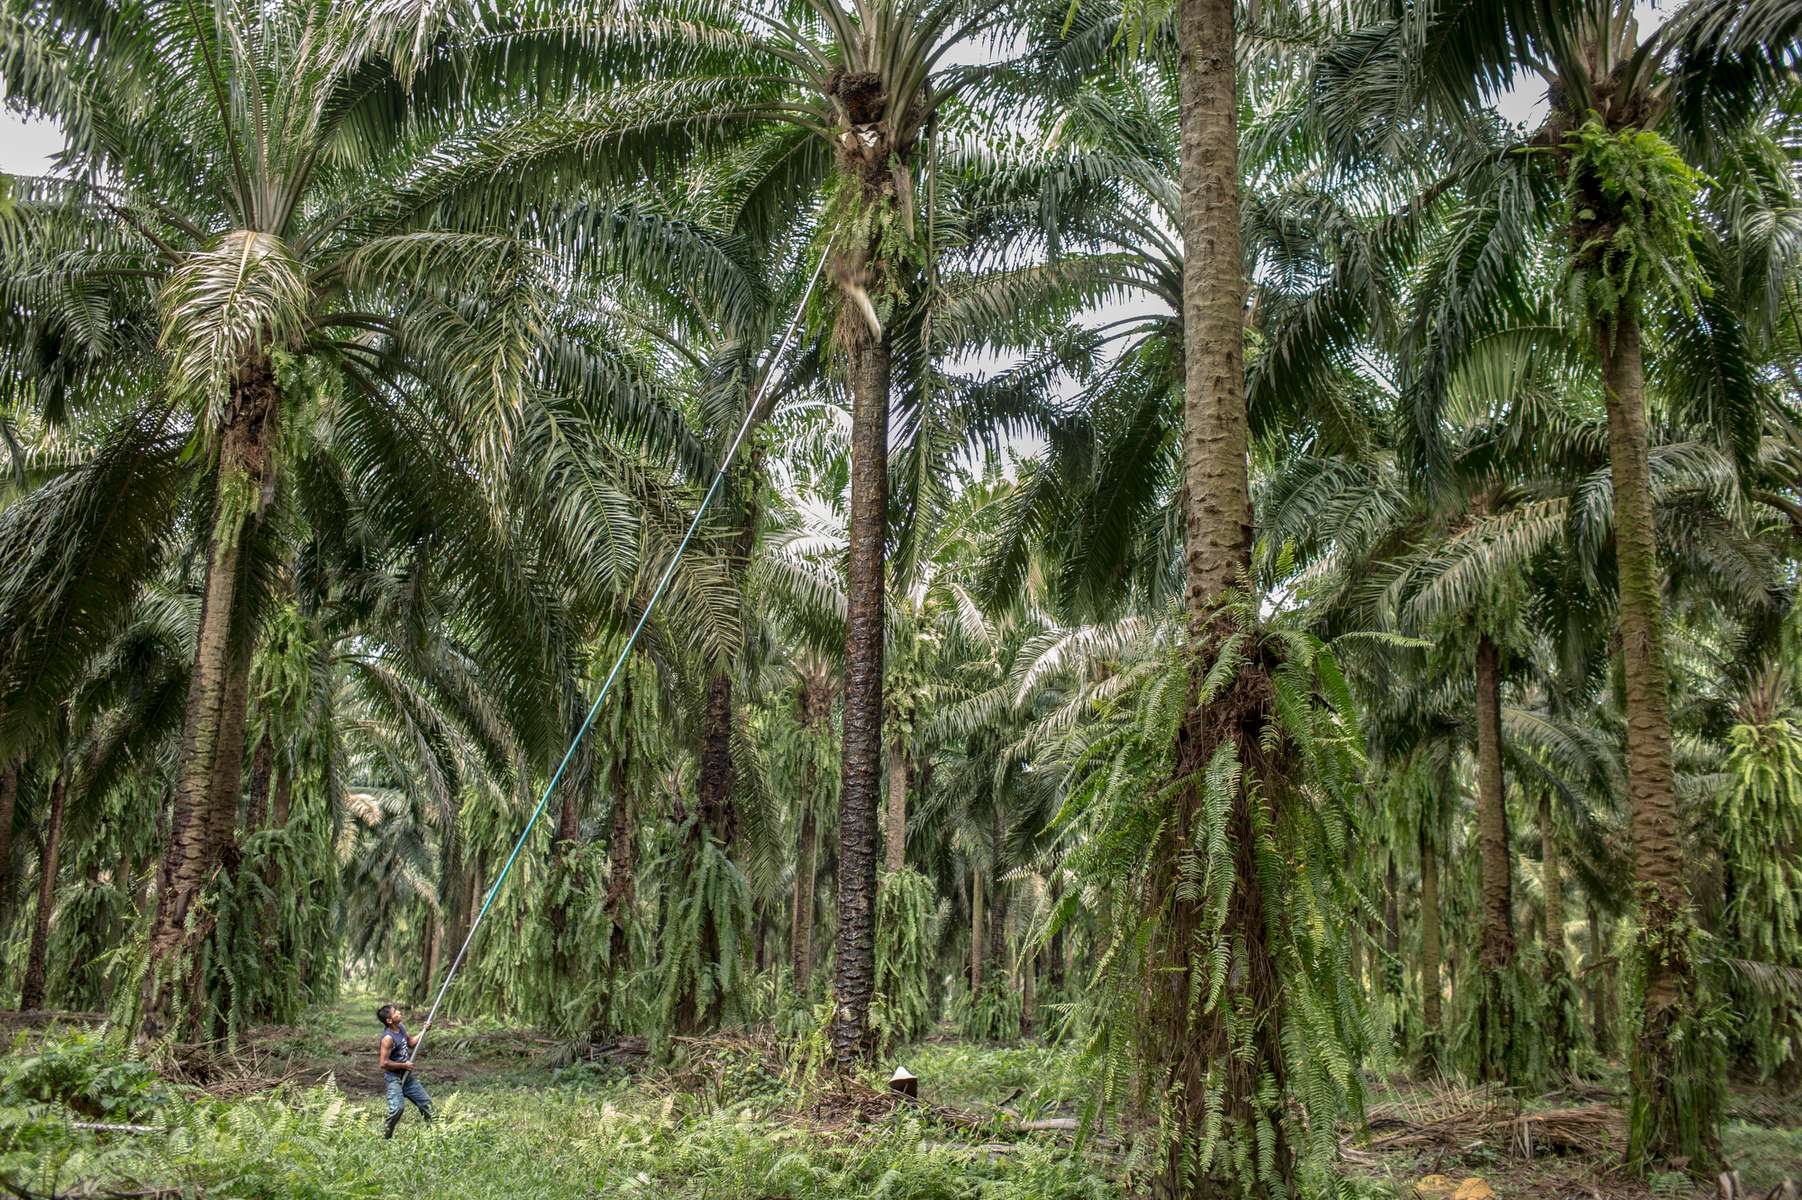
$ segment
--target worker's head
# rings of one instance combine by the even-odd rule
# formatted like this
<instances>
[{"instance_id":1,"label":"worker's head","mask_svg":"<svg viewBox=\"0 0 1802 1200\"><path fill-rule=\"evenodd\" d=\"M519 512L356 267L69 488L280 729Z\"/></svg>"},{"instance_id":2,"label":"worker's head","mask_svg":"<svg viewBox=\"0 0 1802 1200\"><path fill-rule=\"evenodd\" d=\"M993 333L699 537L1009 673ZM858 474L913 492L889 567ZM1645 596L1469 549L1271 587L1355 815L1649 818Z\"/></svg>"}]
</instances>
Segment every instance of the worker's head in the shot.
<instances>
[{"instance_id":1,"label":"worker's head","mask_svg":"<svg viewBox=\"0 0 1802 1200\"><path fill-rule=\"evenodd\" d=\"M382 1004L376 1011L377 1019L385 1026L389 1026L397 1019L399 1011L398 1006L393 1004Z\"/></svg>"}]
</instances>

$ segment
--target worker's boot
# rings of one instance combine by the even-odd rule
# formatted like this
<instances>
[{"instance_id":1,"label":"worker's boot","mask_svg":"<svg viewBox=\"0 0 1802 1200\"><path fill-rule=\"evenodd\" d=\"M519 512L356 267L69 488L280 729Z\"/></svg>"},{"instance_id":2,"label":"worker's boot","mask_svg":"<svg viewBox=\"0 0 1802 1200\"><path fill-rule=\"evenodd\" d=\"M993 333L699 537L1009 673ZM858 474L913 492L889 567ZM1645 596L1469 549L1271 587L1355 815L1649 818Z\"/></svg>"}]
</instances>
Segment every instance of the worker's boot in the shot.
<instances>
[{"instance_id":1,"label":"worker's boot","mask_svg":"<svg viewBox=\"0 0 1802 1200\"><path fill-rule=\"evenodd\" d=\"M403 1113L397 1110L386 1118L384 1139L391 1139Z\"/></svg>"},{"instance_id":2,"label":"worker's boot","mask_svg":"<svg viewBox=\"0 0 1802 1200\"><path fill-rule=\"evenodd\" d=\"M427 1105L419 1109L422 1119L427 1123L433 1122L433 1114L431 1106Z\"/></svg>"}]
</instances>

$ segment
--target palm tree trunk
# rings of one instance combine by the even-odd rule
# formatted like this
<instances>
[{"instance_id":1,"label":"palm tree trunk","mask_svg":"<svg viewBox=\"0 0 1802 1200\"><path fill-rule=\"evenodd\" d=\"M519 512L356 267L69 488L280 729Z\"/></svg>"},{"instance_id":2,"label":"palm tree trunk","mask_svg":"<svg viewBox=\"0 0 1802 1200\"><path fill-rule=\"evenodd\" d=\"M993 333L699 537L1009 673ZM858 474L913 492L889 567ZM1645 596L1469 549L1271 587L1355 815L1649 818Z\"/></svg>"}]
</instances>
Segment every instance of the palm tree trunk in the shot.
<instances>
[{"instance_id":1,"label":"palm tree trunk","mask_svg":"<svg viewBox=\"0 0 1802 1200\"><path fill-rule=\"evenodd\" d=\"M972 867L971 876L971 990L973 999L982 989L985 956L984 939L985 918L982 874L979 868Z\"/></svg>"},{"instance_id":2,"label":"palm tree trunk","mask_svg":"<svg viewBox=\"0 0 1802 1200\"><path fill-rule=\"evenodd\" d=\"M1718 1110L1696 1099L1715 1090L1715 1080L1680 1081L1680 1024L1692 1014L1698 983L1689 937L1692 921L1681 826L1675 790L1662 625L1662 588L1651 495L1643 365L1637 316L1625 311L1599 328L1615 511L1619 617L1625 688L1627 778L1645 973L1642 1020L1632 1056L1629 1162L1640 1166L1683 1158L1695 1166L1710 1165L1718 1155Z\"/></svg>"},{"instance_id":3,"label":"palm tree trunk","mask_svg":"<svg viewBox=\"0 0 1802 1200\"><path fill-rule=\"evenodd\" d=\"M1238 678L1203 713L1196 692L1227 632L1217 606L1249 568L1252 539L1243 348L1246 287L1240 234L1234 0L1183 0L1177 24L1180 55L1180 219L1183 242L1185 604L1195 666L1190 701L1177 739L1176 770L1193 779L1230 738L1245 772L1256 775L1263 761L1258 738L1268 723L1271 690L1264 665L1254 657L1239 668ZM1237 786L1228 819L1236 874L1223 932L1236 951L1224 997L1205 1012L1193 1004L1201 907L1176 884L1201 799L1198 786L1182 788L1153 863L1152 903L1168 913L1153 953L1167 982L1154 995L1149 1069L1169 1106L1172 1136L1153 1194L1164 1199L1218 1191L1288 1190L1295 1171L1282 1099L1259 1100L1285 1091L1285 1065L1278 970L1264 925L1262 884L1257 867L1257 829L1275 827L1274 797ZM1246 1130L1267 1122L1274 1135L1257 1185L1219 1155L1207 1172L1191 1170L1193 1148L1209 1122L1209 1079L1217 1067L1228 1121ZM1250 1045L1230 1047L1228 1012L1252 1012Z\"/></svg>"},{"instance_id":4,"label":"palm tree trunk","mask_svg":"<svg viewBox=\"0 0 1802 1200\"><path fill-rule=\"evenodd\" d=\"M1537 817L1541 838L1541 863L1543 946L1542 974L1545 1005L1541 1023L1548 1062L1558 1071L1571 1068L1578 1037L1565 935L1563 881L1561 854L1555 829L1550 789L1541 788L1537 798Z\"/></svg>"},{"instance_id":5,"label":"palm tree trunk","mask_svg":"<svg viewBox=\"0 0 1802 1200\"><path fill-rule=\"evenodd\" d=\"M1479 961L1481 977L1477 1012L1479 1069L1482 1079L1511 1082L1514 1030L1513 1011L1504 977L1515 959L1510 842L1501 760L1500 687L1500 651L1491 637L1481 635L1476 648L1476 716L1478 751L1477 809L1482 905L1482 919Z\"/></svg>"},{"instance_id":6,"label":"palm tree trunk","mask_svg":"<svg viewBox=\"0 0 1802 1200\"><path fill-rule=\"evenodd\" d=\"M993 806L993 835L994 854L988 900L989 920L987 943L991 964L996 978L1005 981L1009 975L1009 961L1007 932L1008 898L1003 891L1002 880L1005 873L1004 847L1006 831L1004 811L998 797Z\"/></svg>"},{"instance_id":7,"label":"palm tree trunk","mask_svg":"<svg viewBox=\"0 0 1802 1200\"><path fill-rule=\"evenodd\" d=\"M271 813L271 829L287 829L291 814L292 787L293 781L291 769L283 769L276 772Z\"/></svg>"},{"instance_id":8,"label":"palm tree trunk","mask_svg":"<svg viewBox=\"0 0 1802 1200\"><path fill-rule=\"evenodd\" d=\"M243 759L243 707L247 694L249 657L237 616L244 543L273 496L279 392L269 363L248 366L234 384L230 412L220 432L214 510L194 662L184 716L170 840L160 871L156 911L148 941L151 969L146 976L142 1020L147 1034L162 1031L173 1013L178 976L187 974L178 963L198 935L189 929L188 915L232 838ZM204 1008L199 997L189 997L188 1009L195 1019Z\"/></svg>"},{"instance_id":9,"label":"palm tree trunk","mask_svg":"<svg viewBox=\"0 0 1802 1200\"><path fill-rule=\"evenodd\" d=\"M7 765L0 773L0 926L3 926L8 907L11 883L12 836L19 786L20 764L16 761Z\"/></svg>"},{"instance_id":10,"label":"palm tree trunk","mask_svg":"<svg viewBox=\"0 0 1802 1200\"><path fill-rule=\"evenodd\" d=\"M551 931L551 951L553 970L560 979L572 974L579 947L570 945L572 881L567 878L574 869L569 857L577 846L580 832L581 794L588 777L587 770L577 769L565 780L551 850L551 865L553 876L560 884L558 896L547 914L547 922Z\"/></svg>"},{"instance_id":11,"label":"palm tree trunk","mask_svg":"<svg viewBox=\"0 0 1802 1200\"><path fill-rule=\"evenodd\" d=\"M46 992L46 964L47 944L54 900L66 798L66 773L59 769L52 784L50 812L41 849L37 906L32 928L20 1002L21 1012L42 1008Z\"/></svg>"},{"instance_id":12,"label":"palm tree trunk","mask_svg":"<svg viewBox=\"0 0 1802 1200\"><path fill-rule=\"evenodd\" d=\"M731 677L723 670L716 670L709 682L703 719L698 786L699 818L689 836L689 863L695 865L705 840L712 839L723 850L731 846L736 831L733 798L735 774L731 742L733 714ZM697 980L692 973L685 975L684 989L675 1006L678 1031L688 1035L716 1027L722 1018L724 997L717 993L706 1005L701 1004ZM719 960L727 941L711 918L716 915L710 908L704 915L698 951L700 962L711 969Z\"/></svg>"},{"instance_id":13,"label":"palm tree trunk","mask_svg":"<svg viewBox=\"0 0 1802 1200\"><path fill-rule=\"evenodd\" d=\"M1424 818L1418 830L1421 881L1421 957L1423 1035L1421 1053L1423 1067L1430 1071L1437 1068L1442 1026L1441 934L1440 869L1433 830Z\"/></svg>"},{"instance_id":14,"label":"palm tree trunk","mask_svg":"<svg viewBox=\"0 0 1802 1200\"><path fill-rule=\"evenodd\" d=\"M1385 882L1385 928L1384 947L1386 953L1385 972L1395 970L1401 961L1400 920L1400 874L1395 852L1392 846L1388 852Z\"/></svg>"},{"instance_id":15,"label":"palm tree trunk","mask_svg":"<svg viewBox=\"0 0 1802 1200\"><path fill-rule=\"evenodd\" d=\"M802 780L802 808L792 914L791 955L796 991L805 996L811 991L813 961L813 938L818 861L818 775L815 752L818 740L827 736L833 699L830 682L823 672L810 666L803 671L797 693L798 716L808 742L808 757Z\"/></svg>"},{"instance_id":16,"label":"palm tree trunk","mask_svg":"<svg viewBox=\"0 0 1802 1200\"><path fill-rule=\"evenodd\" d=\"M732 750L733 692L731 677L723 670L716 670L710 679L704 712L698 786L701 825L723 847L730 847L735 837L735 816L733 799L736 771Z\"/></svg>"},{"instance_id":17,"label":"palm tree trunk","mask_svg":"<svg viewBox=\"0 0 1802 1200\"><path fill-rule=\"evenodd\" d=\"M267 817L273 770L273 750L270 735L266 730L260 738L252 755L250 777L248 784L249 801L245 819L246 835L256 832L262 828Z\"/></svg>"},{"instance_id":18,"label":"palm tree trunk","mask_svg":"<svg viewBox=\"0 0 1802 1200\"><path fill-rule=\"evenodd\" d=\"M874 986L877 806L880 800L883 710L884 558L887 504L887 453L890 353L887 332L877 333L856 320L847 320L853 411L851 442L851 496L839 815L838 918L834 987L834 1013L829 1034L834 1061L843 1070L873 1054L874 1040L868 1017Z\"/></svg>"},{"instance_id":19,"label":"palm tree trunk","mask_svg":"<svg viewBox=\"0 0 1802 1200\"><path fill-rule=\"evenodd\" d=\"M1029 948L1022 958L1020 970L1020 986L1022 1001L1019 1033L1023 1036L1030 1036L1034 1029L1037 1021L1037 992L1036 949Z\"/></svg>"},{"instance_id":20,"label":"palm tree trunk","mask_svg":"<svg viewBox=\"0 0 1802 1200\"><path fill-rule=\"evenodd\" d=\"M245 759L251 654L247 631L234 629L223 703L220 712L218 743L208 793L208 837L215 860L230 870L235 870L239 861L238 823L243 769ZM249 535L248 522L243 535Z\"/></svg>"},{"instance_id":21,"label":"palm tree trunk","mask_svg":"<svg viewBox=\"0 0 1802 1200\"><path fill-rule=\"evenodd\" d=\"M892 872L901 869L905 863L907 794L909 778L908 764L905 753L898 744L888 750L888 789L885 828L885 869Z\"/></svg>"},{"instance_id":22,"label":"palm tree trunk","mask_svg":"<svg viewBox=\"0 0 1802 1200\"><path fill-rule=\"evenodd\" d=\"M609 926L607 973L610 984L603 1012L614 1012L618 982L626 977L631 967L631 925L636 896L637 840L634 796L631 784L631 761L633 742L629 723L622 723L622 734L614 749L611 772L612 802L608 851L608 886L604 901L604 910ZM630 687L622 687L620 699L621 712L631 712ZM596 1029L595 1034L599 1035L612 1031Z\"/></svg>"},{"instance_id":23,"label":"palm tree trunk","mask_svg":"<svg viewBox=\"0 0 1802 1200\"><path fill-rule=\"evenodd\" d=\"M1603 964L1606 957L1606 947L1602 937L1600 915L1592 897L1586 903L1588 950L1584 971L1590 981L1589 993L1591 1009L1592 1033L1597 1054L1606 1057L1612 1049L1612 1036L1608 990L1606 986L1607 969Z\"/></svg>"},{"instance_id":24,"label":"palm tree trunk","mask_svg":"<svg viewBox=\"0 0 1802 1200\"><path fill-rule=\"evenodd\" d=\"M434 910L428 918L428 927L426 933L421 975L415 995L423 1003L429 1004L434 992L442 949L444 923L440 913Z\"/></svg>"},{"instance_id":25,"label":"palm tree trunk","mask_svg":"<svg viewBox=\"0 0 1802 1200\"><path fill-rule=\"evenodd\" d=\"M580 799L577 787L566 785L559 812L559 817L553 844L553 854L557 861L562 861L578 842L580 830Z\"/></svg>"},{"instance_id":26,"label":"palm tree trunk","mask_svg":"<svg viewBox=\"0 0 1802 1200\"><path fill-rule=\"evenodd\" d=\"M1550 790L1541 789L1538 799L1538 818L1541 834L1542 890L1544 902L1547 964L1548 969L1563 973L1567 968L1561 855L1553 825Z\"/></svg>"},{"instance_id":27,"label":"palm tree trunk","mask_svg":"<svg viewBox=\"0 0 1802 1200\"><path fill-rule=\"evenodd\" d=\"M808 770L798 841L798 854L793 893L791 932L791 960L796 991L804 996L810 992L812 968L812 935L814 920L814 891L816 883L817 823L811 784L812 771Z\"/></svg>"}]
</instances>

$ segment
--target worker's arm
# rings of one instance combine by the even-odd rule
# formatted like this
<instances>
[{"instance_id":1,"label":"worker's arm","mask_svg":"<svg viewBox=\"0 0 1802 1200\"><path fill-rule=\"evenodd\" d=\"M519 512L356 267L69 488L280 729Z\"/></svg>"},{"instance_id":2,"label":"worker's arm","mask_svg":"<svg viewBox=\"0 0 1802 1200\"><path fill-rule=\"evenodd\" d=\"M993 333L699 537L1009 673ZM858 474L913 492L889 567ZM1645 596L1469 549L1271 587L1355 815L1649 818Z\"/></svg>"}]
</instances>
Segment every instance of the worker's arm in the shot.
<instances>
[{"instance_id":1,"label":"worker's arm","mask_svg":"<svg viewBox=\"0 0 1802 1200\"><path fill-rule=\"evenodd\" d=\"M423 1035L424 1029L422 1028L421 1033L409 1035L408 1040L409 1049L416 1047L420 1039Z\"/></svg>"},{"instance_id":2,"label":"worker's arm","mask_svg":"<svg viewBox=\"0 0 1802 1200\"><path fill-rule=\"evenodd\" d=\"M394 1041L394 1035L385 1032L380 1044L380 1066L385 1071L409 1070L410 1064L405 1062L395 1062L391 1060L390 1054Z\"/></svg>"}]
</instances>

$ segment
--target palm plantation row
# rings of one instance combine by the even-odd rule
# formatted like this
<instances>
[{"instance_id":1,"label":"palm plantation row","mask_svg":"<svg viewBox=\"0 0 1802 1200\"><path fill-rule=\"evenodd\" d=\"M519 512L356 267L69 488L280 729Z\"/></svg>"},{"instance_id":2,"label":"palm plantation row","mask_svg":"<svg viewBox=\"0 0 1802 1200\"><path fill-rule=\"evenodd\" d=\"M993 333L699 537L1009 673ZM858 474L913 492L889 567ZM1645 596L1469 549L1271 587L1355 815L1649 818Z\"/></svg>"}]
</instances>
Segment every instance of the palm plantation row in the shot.
<instances>
[{"instance_id":1,"label":"palm plantation row","mask_svg":"<svg viewBox=\"0 0 1802 1200\"><path fill-rule=\"evenodd\" d=\"M1630 1166L1714 1163L1728 1073L1794 1080L1802 1066L1802 791L1793 577L1802 527L1796 5L1692 0L1652 30L1625 3L1010 5L941 0L646 3L595 6L19 4L4 9L0 67L14 105L57 122L70 146L51 178L12 178L3 221L8 482L0 515L0 919L22 1007L103 1008L148 1040L186 1044L290 1019L356 976L429 998L741 427L750 435L450 992L452 1011L504 1013L573 1038L674 1035L767 1021L852 1070L952 1019L974 1036L1088 1038L1104 1100L1159 1136L1142 1172L1156 1195L1282 1195L1323 1180L1362 1104L1364 1071L1401 1063L1529 1088L1618 1058L1630 1069ZM1545 116L1513 127L1491 108L1502 85L1546 83Z\"/></svg>"}]
</instances>

